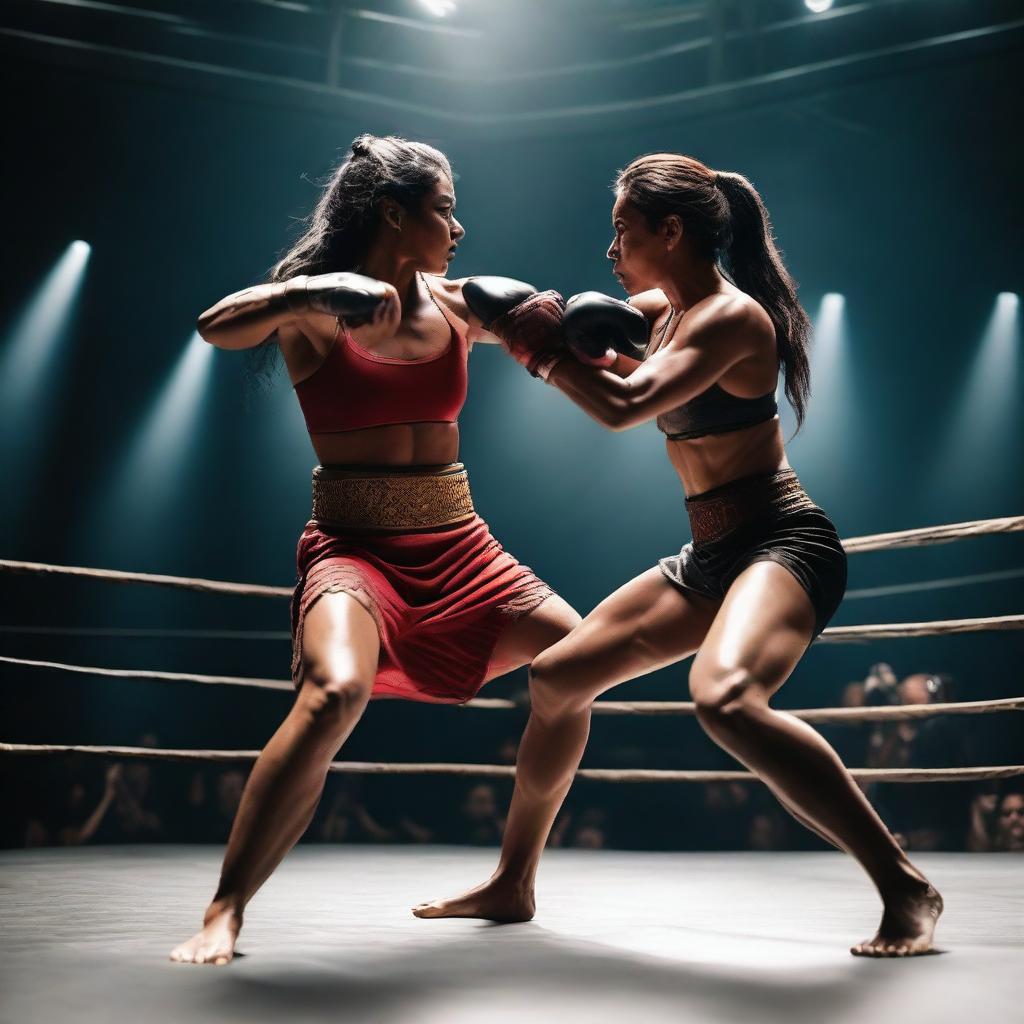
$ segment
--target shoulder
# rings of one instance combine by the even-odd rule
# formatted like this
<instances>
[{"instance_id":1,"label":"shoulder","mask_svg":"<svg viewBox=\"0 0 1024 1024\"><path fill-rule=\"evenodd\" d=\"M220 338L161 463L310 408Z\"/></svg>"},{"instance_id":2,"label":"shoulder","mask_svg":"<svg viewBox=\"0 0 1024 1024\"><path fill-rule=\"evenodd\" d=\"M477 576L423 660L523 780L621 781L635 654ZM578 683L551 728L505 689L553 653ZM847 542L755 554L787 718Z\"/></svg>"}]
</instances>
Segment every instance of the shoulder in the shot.
<instances>
[{"instance_id":1,"label":"shoulder","mask_svg":"<svg viewBox=\"0 0 1024 1024\"><path fill-rule=\"evenodd\" d=\"M468 311L463 293L463 286L470 278L454 279L423 273L422 279L436 301L443 304L447 309L464 322L468 320Z\"/></svg>"},{"instance_id":2,"label":"shoulder","mask_svg":"<svg viewBox=\"0 0 1024 1024\"><path fill-rule=\"evenodd\" d=\"M771 319L761 305L744 293L737 291L713 295L697 304L687 312L683 321L685 344L696 344L707 343L718 345L726 344L749 355L775 348L775 332Z\"/></svg>"},{"instance_id":3,"label":"shoulder","mask_svg":"<svg viewBox=\"0 0 1024 1024\"><path fill-rule=\"evenodd\" d=\"M652 326L661 320L670 311L670 305L666 296L659 288L631 295L627 303L642 313Z\"/></svg>"}]
</instances>

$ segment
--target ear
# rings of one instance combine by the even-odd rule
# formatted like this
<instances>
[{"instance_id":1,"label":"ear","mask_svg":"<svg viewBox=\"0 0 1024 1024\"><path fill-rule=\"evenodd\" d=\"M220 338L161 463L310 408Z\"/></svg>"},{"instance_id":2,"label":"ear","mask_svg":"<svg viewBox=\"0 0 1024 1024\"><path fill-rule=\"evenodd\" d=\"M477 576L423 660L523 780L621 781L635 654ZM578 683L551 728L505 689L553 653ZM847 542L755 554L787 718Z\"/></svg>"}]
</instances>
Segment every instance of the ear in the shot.
<instances>
[{"instance_id":1,"label":"ear","mask_svg":"<svg viewBox=\"0 0 1024 1024\"><path fill-rule=\"evenodd\" d=\"M671 251L681 244L684 234L681 218L676 214L670 214L664 218L659 226L658 232L667 249Z\"/></svg>"},{"instance_id":2,"label":"ear","mask_svg":"<svg viewBox=\"0 0 1024 1024\"><path fill-rule=\"evenodd\" d=\"M403 207L396 201L389 197L385 197L380 200L379 208L383 221L400 232L402 228L402 221L405 215Z\"/></svg>"}]
</instances>

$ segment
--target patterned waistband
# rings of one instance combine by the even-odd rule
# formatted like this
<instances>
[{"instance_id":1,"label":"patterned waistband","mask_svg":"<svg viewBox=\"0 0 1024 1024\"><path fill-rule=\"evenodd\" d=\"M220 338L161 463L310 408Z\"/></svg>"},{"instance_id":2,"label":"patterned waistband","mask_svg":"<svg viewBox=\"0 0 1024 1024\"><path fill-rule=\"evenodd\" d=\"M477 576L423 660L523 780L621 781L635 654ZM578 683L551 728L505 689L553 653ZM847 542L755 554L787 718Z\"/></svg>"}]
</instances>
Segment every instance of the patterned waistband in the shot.
<instances>
[{"instance_id":1,"label":"patterned waistband","mask_svg":"<svg viewBox=\"0 0 1024 1024\"><path fill-rule=\"evenodd\" d=\"M766 515L780 514L814 506L804 491L794 471L788 469L770 473L744 477L685 500L694 544L703 544L718 540L750 520Z\"/></svg>"},{"instance_id":2,"label":"patterned waistband","mask_svg":"<svg viewBox=\"0 0 1024 1024\"><path fill-rule=\"evenodd\" d=\"M417 467L410 470L372 467L315 467L312 481L312 518L321 526L334 529L406 530L441 527L467 520L475 514L465 469L460 462L446 466L428 469Z\"/></svg>"}]
</instances>

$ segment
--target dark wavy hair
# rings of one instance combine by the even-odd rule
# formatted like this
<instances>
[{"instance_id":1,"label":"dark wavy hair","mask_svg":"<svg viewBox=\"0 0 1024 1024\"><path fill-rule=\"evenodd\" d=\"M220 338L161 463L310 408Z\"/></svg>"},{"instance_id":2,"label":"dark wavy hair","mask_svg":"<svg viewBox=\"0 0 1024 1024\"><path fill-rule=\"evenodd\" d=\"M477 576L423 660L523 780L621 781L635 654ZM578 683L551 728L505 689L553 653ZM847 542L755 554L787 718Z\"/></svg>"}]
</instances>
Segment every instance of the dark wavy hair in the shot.
<instances>
[{"instance_id":1,"label":"dark wavy hair","mask_svg":"<svg viewBox=\"0 0 1024 1024\"><path fill-rule=\"evenodd\" d=\"M454 179L450 163L444 154L430 145L397 137L363 134L354 139L340 165L321 183L323 190L313 210L304 221L305 230L271 269L269 279L276 283L302 274L313 275L329 272L357 270L373 239L381 220L380 199L391 198L407 209L414 209L442 178ZM273 338L248 351L247 374L258 391L270 386L279 364L279 347Z\"/></svg>"},{"instance_id":2,"label":"dark wavy hair","mask_svg":"<svg viewBox=\"0 0 1024 1024\"><path fill-rule=\"evenodd\" d=\"M730 172L715 172L694 158L675 153L656 153L639 157L618 173L614 189L643 213L652 229L672 213L679 216L687 236L699 255L717 263L732 281L766 310L775 328L778 357L784 373L786 395L795 412L798 430L803 422L810 393L810 376L808 354L811 331L810 321L797 296L796 285L787 270L776 245L768 212L758 192L744 176Z\"/></svg>"}]
</instances>

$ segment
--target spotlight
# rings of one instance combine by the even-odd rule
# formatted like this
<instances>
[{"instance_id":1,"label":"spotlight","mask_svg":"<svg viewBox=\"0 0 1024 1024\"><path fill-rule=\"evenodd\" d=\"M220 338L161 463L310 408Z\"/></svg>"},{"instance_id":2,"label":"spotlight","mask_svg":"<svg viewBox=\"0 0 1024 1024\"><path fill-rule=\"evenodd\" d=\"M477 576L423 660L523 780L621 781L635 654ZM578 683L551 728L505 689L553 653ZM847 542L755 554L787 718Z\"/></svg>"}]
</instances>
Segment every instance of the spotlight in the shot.
<instances>
[{"instance_id":1,"label":"spotlight","mask_svg":"<svg viewBox=\"0 0 1024 1024\"><path fill-rule=\"evenodd\" d=\"M813 320L813 339L809 353L813 391L807 414L809 428L793 438L793 453L823 479L830 477L838 482L841 461L835 458L834 438L846 435L852 418L850 376L850 355L847 337L846 297L840 293L830 292L823 295Z\"/></svg>"},{"instance_id":2,"label":"spotlight","mask_svg":"<svg viewBox=\"0 0 1024 1024\"><path fill-rule=\"evenodd\" d=\"M123 467L123 474L119 482L121 495L146 503L160 502L179 483L188 441L199 434L196 420L209 379L212 366L213 347L202 340L198 334L194 333L143 426Z\"/></svg>"},{"instance_id":3,"label":"spotlight","mask_svg":"<svg viewBox=\"0 0 1024 1024\"><path fill-rule=\"evenodd\" d=\"M455 0L419 0L420 6L426 10L426 12L436 17L444 17L455 12L457 8Z\"/></svg>"},{"instance_id":4,"label":"spotlight","mask_svg":"<svg viewBox=\"0 0 1024 1024\"><path fill-rule=\"evenodd\" d=\"M804 0L805 5L812 13L821 14L831 9L833 5L833 0Z\"/></svg>"},{"instance_id":5,"label":"spotlight","mask_svg":"<svg viewBox=\"0 0 1024 1024\"><path fill-rule=\"evenodd\" d=\"M834 411L838 396L831 393L839 389L841 375L839 367L843 357L843 344L845 309L845 297L838 293L826 293L822 298L816 315L813 321L813 347L811 353L812 377L816 378L816 407L827 415Z\"/></svg>"},{"instance_id":6,"label":"spotlight","mask_svg":"<svg viewBox=\"0 0 1024 1024\"><path fill-rule=\"evenodd\" d=\"M1018 320L1018 313L1020 302L1019 296L1015 293L1001 292L997 296L994 310L982 342L983 358L985 348L1000 353L1000 358L1012 359L1014 350L1018 347L1021 335Z\"/></svg>"},{"instance_id":7,"label":"spotlight","mask_svg":"<svg viewBox=\"0 0 1024 1024\"><path fill-rule=\"evenodd\" d=\"M838 344L841 323L845 307L845 298L841 293L825 293L822 298L818 313L815 319L815 335L818 340L823 342L831 347Z\"/></svg>"},{"instance_id":8,"label":"spotlight","mask_svg":"<svg viewBox=\"0 0 1024 1024\"><path fill-rule=\"evenodd\" d=\"M958 401L946 410L946 435L935 447L936 457L941 460L933 469L933 485L936 495L949 485L949 466L955 466L960 488L994 487L1012 459L1015 417L1019 406L1019 388L1021 327L1019 313L1019 295L1008 292L998 293L979 344L976 348L968 371L962 375ZM988 458L980 458L978 452L985 452Z\"/></svg>"},{"instance_id":9,"label":"spotlight","mask_svg":"<svg viewBox=\"0 0 1024 1024\"><path fill-rule=\"evenodd\" d=\"M77 240L70 244L30 301L14 328L0 367L0 379L5 383L4 391L13 391L10 401L30 406L40 399L35 390L41 386L44 374L52 368L58 346L65 336L71 320L91 249L87 242Z\"/></svg>"}]
</instances>

